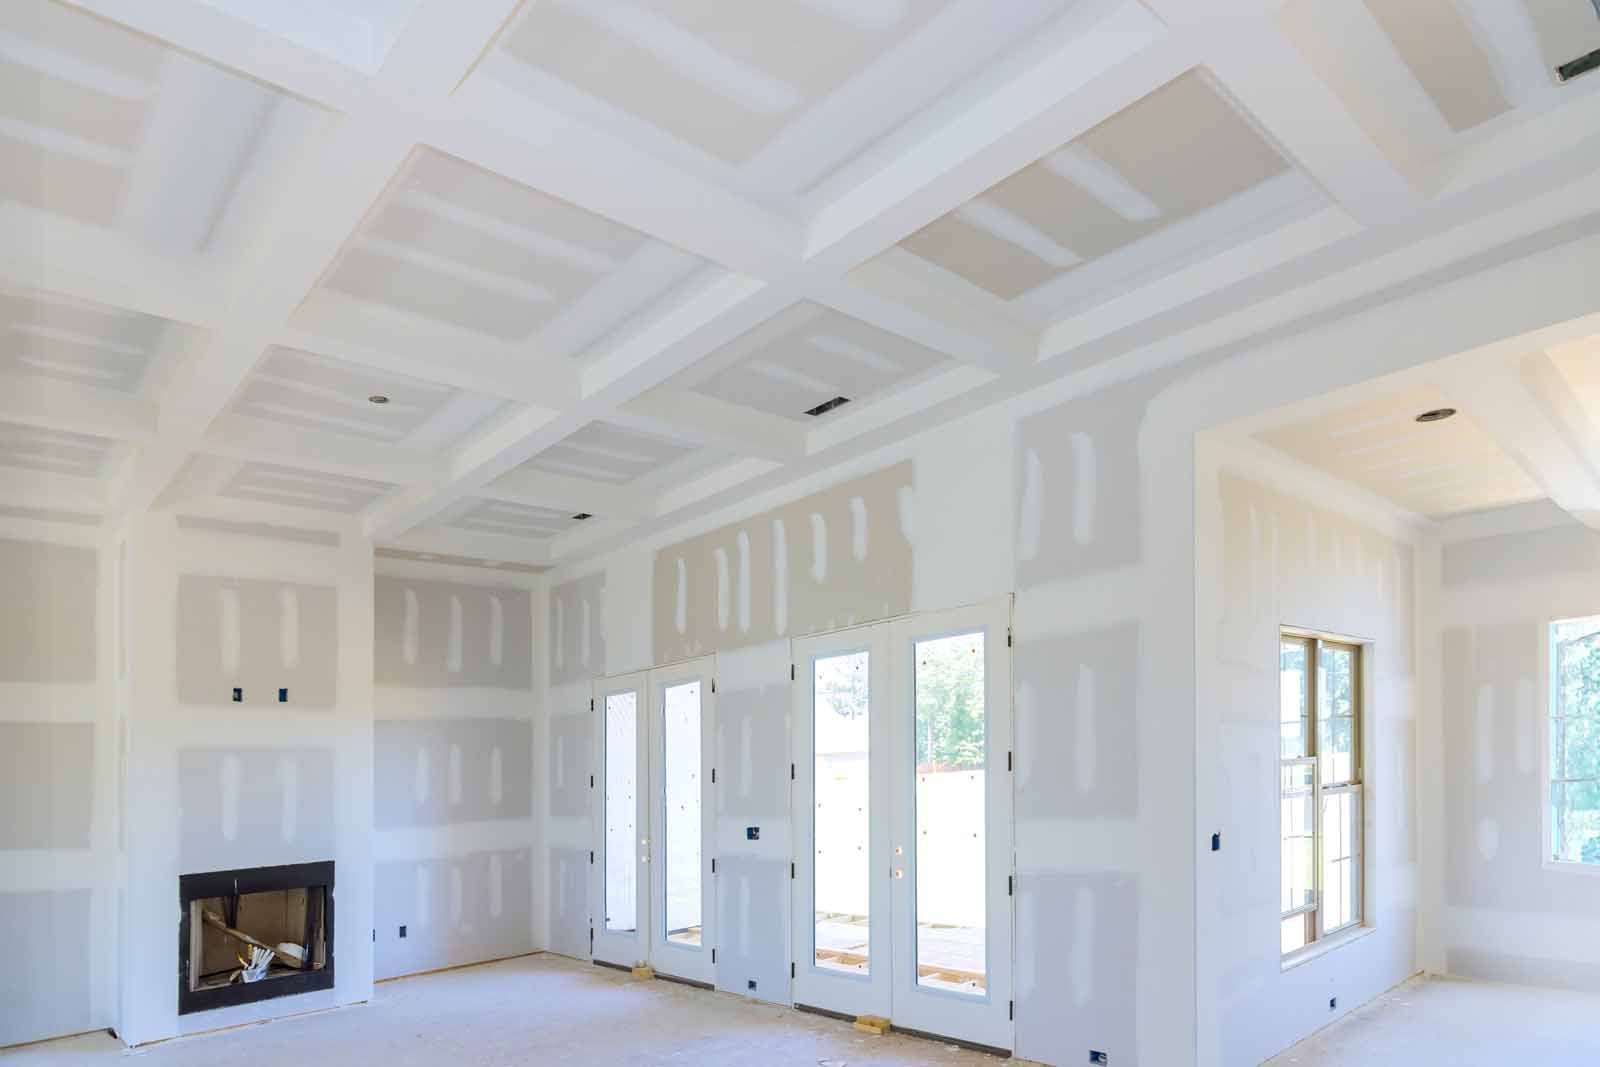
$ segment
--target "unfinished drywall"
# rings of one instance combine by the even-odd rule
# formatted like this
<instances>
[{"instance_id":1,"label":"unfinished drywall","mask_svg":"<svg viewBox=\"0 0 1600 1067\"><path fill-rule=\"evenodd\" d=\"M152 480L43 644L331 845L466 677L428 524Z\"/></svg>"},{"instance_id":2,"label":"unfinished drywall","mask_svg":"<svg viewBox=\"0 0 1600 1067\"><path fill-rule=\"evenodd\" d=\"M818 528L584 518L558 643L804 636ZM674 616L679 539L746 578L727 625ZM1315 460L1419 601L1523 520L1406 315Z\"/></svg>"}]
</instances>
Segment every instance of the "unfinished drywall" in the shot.
<instances>
[{"instance_id":1,"label":"unfinished drywall","mask_svg":"<svg viewBox=\"0 0 1600 1067\"><path fill-rule=\"evenodd\" d=\"M802 498L784 506L660 549L655 557L652 587L653 663L666 663L699 655L891 617L910 609L913 579L912 554L904 520L912 501L912 464L901 463Z\"/></svg>"},{"instance_id":2,"label":"unfinished drywall","mask_svg":"<svg viewBox=\"0 0 1600 1067\"><path fill-rule=\"evenodd\" d=\"M180 576L178 595L178 691L181 702L198 705L241 703L256 705L280 704L301 707L332 707L336 701L337 653L337 601L334 587L301 583L281 583L192 574Z\"/></svg>"},{"instance_id":3,"label":"unfinished drywall","mask_svg":"<svg viewBox=\"0 0 1600 1067\"><path fill-rule=\"evenodd\" d=\"M1444 756L1429 768L1429 784L1439 791L1436 896L1426 909L1425 963L1429 970L1486 980L1600 992L1600 887L1595 871L1549 864L1547 761L1549 685L1547 626L1553 620L1600 613L1600 535L1541 502L1452 520L1440 525L1436 581L1439 625L1440 706L1431 741Z\"/></svg>"},{"instance_id":4,"label":"unfinished drywall","mask_svg":"<svg viewBox=\"0 0 1600 1067\"><path fill-rule=\"evenodd\" d=\"M125 725L125 881L120 899L119 1037L133 1045L201 1030L366 1000L371 996L374 834L372 799L372 546L352 531L328 540L181 523L164 511L129 519L118 552L126 554L124 633L129 671L118 687ZM334 934L335 986L328 990L183 1016L177 1014L178 945L171 931L181 873L328 860L335 862L338 904ZM307 701L276 701L258 703L215 696L219 657L223 593L232 588L238 593L237 663L290 667L319 664L314 675L296 685ZM207 675L200 692L185 693L186 685Z\"/></svg>"},{"instance_id":5,"label":"unfinished drywall","mask_svg":"<svg viewBox=\"0 0 1600 1067\"><path fill-rule=\"evenodd\" d=\"M545 819L541 918L547 930L546 945L551 951L581 959L590 958L589 860L593 846L589 805L591 796L590 776L594 771L594 717L591 711L592 682L584 679L549 688L543 707L545 731L541 780Z\"/></svg>"},{"instance_id":6,"label":"unfinished drywall","mask_svg":"<svg viewBox=\"0 0 1600 1067\"><path fill-rule=\"evenodd\" d=\"M548 634L549 675L552 684L560 685L594 678L604 673L605 655L605 574L597 573L554 586L549 593Z\"/></svg>"},{"instance_id":7,"label":"unfinished drywall","mask_svg":"<svg viewBox=\"0 0 1600 1067\"><path fill-rule=\"evenodd\" d=\"M783 640L717 655L718 691L712 753L716 772L715 803L716 892L718 952L715 983L719 990L785 1004L789 1003L790 909L772 903L788 900L791 835L789 810L789 644Z\"/></svg>"},{"instance_id":8,"label":"unfinished drywall","mask_svg":"<svg viewBox=\"0 0 1600 1067\"><path fill-rule=\"evenodd\" d=\"M374 970L379 978L521 954L534 949L535 739L536 713L533 579L503 574L496 585L468 580L482 575L447 565L382 558L374 583L374 642L373 803L375 838Z\"/></svg>"},{"instance_id":9,"label":"unfinished drywall","mask_svg":"<svg viewBox=\"0 0 1600 1067\"><path fill-rule=\"evenodd\" d=\"M0 589L4 589L5 617L0 623L0 942L7 962L0 985L0 1046L112 1025L115 1021L117 784L114 632L115 558L104 530L91 520L40 510L10 508L0 515Z\"/></svg>"},{"instance_id":10,"label":"unfinished drywall","mask_svg":"<svg viewBox=\"0 0 1600 1067\"><path fill-rule=\"evenodd\" d=\"M1299 476L1258 464L1239 469L1226 447L1201 452L1196 483L1197 587L1200 591L1199 642L1202 727L1216 738L1212 754L1221 850L1205 856L1208 892L1202 906L1214 915L1226 954L1220 961L1213 1048L1222 1064L1261 1062L1327 1022L1333 997L1349 1011L1416 971L1417 900L1415 740L1418 709L1415 643L1416 531ZM1339 635L1364 643L1362 724L1364 924L1362 936L1286 970L1282 967L1279 784L1280 629L1285 625Z\"/></svg>"}]
</instances>

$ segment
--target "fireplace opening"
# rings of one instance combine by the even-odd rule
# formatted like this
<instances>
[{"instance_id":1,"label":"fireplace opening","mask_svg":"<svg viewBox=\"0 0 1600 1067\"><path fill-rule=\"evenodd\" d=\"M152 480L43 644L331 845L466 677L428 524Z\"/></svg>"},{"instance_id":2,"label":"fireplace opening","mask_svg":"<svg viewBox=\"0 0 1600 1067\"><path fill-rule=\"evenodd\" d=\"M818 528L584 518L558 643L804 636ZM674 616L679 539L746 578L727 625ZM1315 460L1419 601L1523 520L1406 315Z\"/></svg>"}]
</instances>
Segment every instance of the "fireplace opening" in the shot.
<instances>
[{"instance_id":1,"label":"fireplace opening","mask_svg":"<svg viewBox=\"0 0 1600 1067\"><path fill-rule=\"evenodd\" d=\"M180 945L179 1014L330 988L333 984L333 862L185 874L180 879Z\"/></svg>"}]
</instances>

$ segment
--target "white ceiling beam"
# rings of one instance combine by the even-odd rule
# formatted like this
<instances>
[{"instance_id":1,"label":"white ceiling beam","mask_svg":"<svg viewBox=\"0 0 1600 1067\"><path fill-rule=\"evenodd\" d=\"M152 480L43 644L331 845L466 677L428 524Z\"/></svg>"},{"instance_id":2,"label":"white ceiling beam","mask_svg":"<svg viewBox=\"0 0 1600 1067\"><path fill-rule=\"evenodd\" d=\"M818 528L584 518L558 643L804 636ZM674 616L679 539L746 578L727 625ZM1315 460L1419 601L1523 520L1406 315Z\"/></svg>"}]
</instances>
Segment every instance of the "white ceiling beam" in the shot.
<instances>
[{"instance_id":1,"label":"white ceiling beam","mask_svg":"<svg viewBox=\"0 0 1600 1067\"><path fill-rule=\"evenodd\" d=\"M125 441L140 441L153 436L156 430L157 407L153 402L118 391L92 387L30 374L0 373L0 422L16 423L44 429L84 434Z\"/></svg>"},{"instance_id":2,"label":"white ceiling beam","mask_svg":"<svg viewBox=\"0 0 1600 1067\"><path fill-rule=\"evenodd\" d=\"M224 413L213 420L199 447L206 453L324 473L406 485L438 477L444 466L438 458L393 444L277 422L244 414Z\"/></svg>"},{"instance_id":3,"label":"white ceiling beam","mask_svg":"<svg viewBox=\"0 0 1600 1067\"><path fill-rule=\"evenodd\" d=\"M1500 447L1517 462L1550 499L1576 519L1600 531L1600 436L1569 384L1545 352L1535 352L1511 363L1485 366L1482 361L1464 361L1446 386L1449 395Z\"/></svg>"},{"instance_id":4,"label":"white ceiling beam","mask_svg":"<svg viewBox=\"0 0 1600 1067\"><path fill-rule=\"evenodd\" d=\"M626 426L729 452L782 461L800 458L806 453L807 427L789 420L703 394L686 390L657 387L619 406L613 421Z\"/></svg>"}]
</instances>

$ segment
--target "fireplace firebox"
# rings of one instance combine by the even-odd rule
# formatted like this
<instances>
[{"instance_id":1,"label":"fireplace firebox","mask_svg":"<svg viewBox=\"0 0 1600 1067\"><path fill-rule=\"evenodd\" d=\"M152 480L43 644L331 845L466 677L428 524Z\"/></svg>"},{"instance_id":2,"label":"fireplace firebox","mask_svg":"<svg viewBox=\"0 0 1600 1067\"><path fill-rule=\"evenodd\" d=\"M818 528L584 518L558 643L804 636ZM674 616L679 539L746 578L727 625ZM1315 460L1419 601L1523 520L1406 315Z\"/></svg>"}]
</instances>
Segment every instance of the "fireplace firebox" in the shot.
<instances>
[{"instance_id":1,"label":"fireplace firebox","mask_svg":"<svg viewBox=\"0 0 1600 1067\"><path fill-rule=\"evenodd\" d=\"M334 862L325 862L186 874L180 876L179 987L179 1015L330 988L334 985Z\"/></svg>"}]
</instances>

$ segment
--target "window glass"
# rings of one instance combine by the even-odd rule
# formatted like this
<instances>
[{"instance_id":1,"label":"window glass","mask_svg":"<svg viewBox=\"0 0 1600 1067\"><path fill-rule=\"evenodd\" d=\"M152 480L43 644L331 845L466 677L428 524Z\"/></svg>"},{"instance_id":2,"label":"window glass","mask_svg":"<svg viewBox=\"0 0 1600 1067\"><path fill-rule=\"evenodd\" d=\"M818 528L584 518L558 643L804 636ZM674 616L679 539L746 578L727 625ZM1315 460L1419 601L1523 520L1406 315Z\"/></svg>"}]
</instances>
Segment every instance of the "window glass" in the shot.
<instances>
[{"instance_id":1,"label":"window glass","mask_svg":"<svg viewBox=\"0 0 1600 1067\"><path fill-rule=\"evenodd\" d=\"M1558 861L1600 864L1600 616L1556 622L1551 629L1552 668L1551 689L1550 748L1551 856Z\"/></svg>"}]
</instances>

